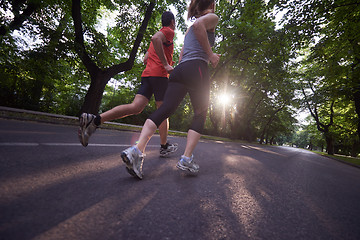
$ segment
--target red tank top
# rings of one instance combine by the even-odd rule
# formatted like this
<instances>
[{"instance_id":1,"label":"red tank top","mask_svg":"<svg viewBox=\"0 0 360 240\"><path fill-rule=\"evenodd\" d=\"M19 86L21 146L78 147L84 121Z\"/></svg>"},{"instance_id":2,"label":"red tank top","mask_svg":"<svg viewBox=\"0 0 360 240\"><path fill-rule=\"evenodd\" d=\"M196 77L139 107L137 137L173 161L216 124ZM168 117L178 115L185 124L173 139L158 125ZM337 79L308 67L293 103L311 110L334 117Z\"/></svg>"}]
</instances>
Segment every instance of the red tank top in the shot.
<instances>
[{"instance_id":1,"label":"red tank top","mask_svg":"<svg viewBox=\"0 0 360 240\"><path fill-rule=\"evenodd\" d=\"M146 67L143 72L141 76L144 77L166 77L169 75L168 74L156 53L152 43L151 41L148 51L148 58ZM173 47L174 30L173 30L169 27L163 27L163 28L159 30L165 35L167 42L163 43L163 47L167 62L172 66L174 62L172 60L173 56L173 52L174 46Z\"/></svg>"}]
</instances>

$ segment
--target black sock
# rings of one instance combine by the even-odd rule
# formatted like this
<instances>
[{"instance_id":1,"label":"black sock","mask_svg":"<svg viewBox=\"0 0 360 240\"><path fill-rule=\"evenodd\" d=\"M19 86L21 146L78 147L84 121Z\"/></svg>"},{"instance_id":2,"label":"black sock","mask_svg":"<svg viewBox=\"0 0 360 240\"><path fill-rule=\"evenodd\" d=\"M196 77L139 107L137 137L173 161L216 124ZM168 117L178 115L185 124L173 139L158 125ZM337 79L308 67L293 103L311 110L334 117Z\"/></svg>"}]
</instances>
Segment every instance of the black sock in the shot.
<instances>
[{"instance_id":1,"label":"black sock","mask_svg":"<svg viewBox=\"0 0 360 240\"><path fill-rule=\"evenodd\" d=\"M97 115L94 120L95 125L98 126L101 124L101 116L99 115Z\"/></svg>"},{"instance_id":2,"label":"black sock","mask_svg":"<svg viewBox=\"0 0 360 240\"><path fill-rule=\"evenodd\" d=\"M167 143L164 145L161 144L161 148L167 149L168 145L168 143Z\"/></svg>"}]
</instances>

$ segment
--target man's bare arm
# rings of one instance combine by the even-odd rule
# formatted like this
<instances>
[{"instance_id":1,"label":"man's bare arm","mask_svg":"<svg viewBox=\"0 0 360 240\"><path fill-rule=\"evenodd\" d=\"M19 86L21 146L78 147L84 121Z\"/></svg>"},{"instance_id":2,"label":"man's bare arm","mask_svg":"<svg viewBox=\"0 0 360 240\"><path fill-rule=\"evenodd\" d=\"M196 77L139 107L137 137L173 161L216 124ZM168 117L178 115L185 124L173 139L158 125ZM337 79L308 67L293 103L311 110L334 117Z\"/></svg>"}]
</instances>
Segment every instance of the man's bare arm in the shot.
<instances>
[{"instance_id":1,"label":"man's bare arm","mask_svg":"<svg viewBox=\"0 0 360 240\"><path fill-rule=\"evenodd\" d=\"M173 67L169 65L166 59L165 53L163 47L163 43L166 43L167 41L167 40L164 34L160 31L159 30L156 34L155 33L151 39L151 40L153 44L155 51L163 65L165 69L168 73L171 73L173 69Z\"/></svg>"},{"instance_id":2,"label":"man's bare arm","mask_svg":"<svg viewBox=\"0 0 360 240\"><path fill-rule=\"evenodd\" d=\"M144 57L143 62L146 66L147 62L149 56L149 54L147 51Z\"/></svg>"}]
</instances>

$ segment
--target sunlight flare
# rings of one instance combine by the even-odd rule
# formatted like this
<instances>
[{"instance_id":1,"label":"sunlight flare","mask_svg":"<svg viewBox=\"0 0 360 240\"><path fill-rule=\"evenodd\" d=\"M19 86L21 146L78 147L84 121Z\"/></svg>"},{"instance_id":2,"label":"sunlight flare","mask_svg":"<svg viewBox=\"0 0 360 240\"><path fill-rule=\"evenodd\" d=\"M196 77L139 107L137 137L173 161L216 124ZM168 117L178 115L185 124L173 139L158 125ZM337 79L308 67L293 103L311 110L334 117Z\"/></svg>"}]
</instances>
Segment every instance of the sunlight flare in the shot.
<instances>
[{"instance_id":1,"label":"sunlight flare","mask_svg":"<svg viewBox=\"0 0 360 240\"><path fill-rule=\"evenodd\" d=\"M229 104L231 102L231 98L230 95L226 94L222 94L218 96L218 100L220 104L225 105Z\"/></svg>"}]
</instances>

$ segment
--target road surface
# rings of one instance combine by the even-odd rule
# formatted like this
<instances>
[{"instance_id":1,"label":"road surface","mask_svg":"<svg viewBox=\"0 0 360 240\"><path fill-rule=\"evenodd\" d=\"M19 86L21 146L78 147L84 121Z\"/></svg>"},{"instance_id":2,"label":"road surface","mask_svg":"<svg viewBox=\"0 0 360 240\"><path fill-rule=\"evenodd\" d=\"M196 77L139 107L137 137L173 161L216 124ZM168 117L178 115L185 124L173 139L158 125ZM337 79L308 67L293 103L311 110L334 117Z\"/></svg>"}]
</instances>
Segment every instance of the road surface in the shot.
<instances>
[{"instance_id":1,"label":"road surface","mask_svg":"<svg viewBox=\"0 0 360 240\"><path fill-rule=\"evenodd\" d=\"M82 147L77 139L77 127L0 119L0 239L87 239L233 239L307 239L360 239L360 169L297 148L269 146L202 140L194 152L195 158L200 166L200 173L196 176L182 174L175 166L184 149L186 139L181 137L169 137L169 141L179 143L180 147L177 153L168 158L159 158L159 137L155 134L147 149L144 167L144 179L140 181L130 176L120 158L120 152L135 142L139 134L135 132L98 129L92 137L88 147Z\"/></svg>"}]
</instances>

